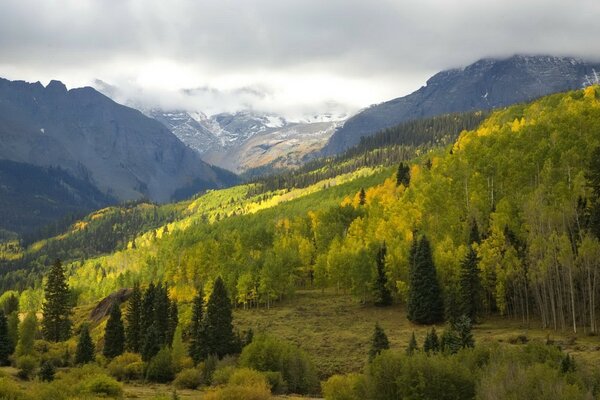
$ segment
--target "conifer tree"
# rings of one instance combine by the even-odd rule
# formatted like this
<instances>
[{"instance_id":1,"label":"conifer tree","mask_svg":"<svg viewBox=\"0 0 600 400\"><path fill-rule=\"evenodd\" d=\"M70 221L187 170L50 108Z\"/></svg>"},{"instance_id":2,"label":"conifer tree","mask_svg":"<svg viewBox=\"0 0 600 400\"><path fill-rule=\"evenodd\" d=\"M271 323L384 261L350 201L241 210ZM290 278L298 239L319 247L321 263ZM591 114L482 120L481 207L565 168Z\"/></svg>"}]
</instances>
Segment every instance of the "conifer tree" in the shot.
<instances>
[{"instance_id":1,"label":"conifer tree","mask_svg":"<svg viewBox=\"0 0 600 400\"><path fill-rule=\"evenodd\" d=\"M206 335L204 321L204 295L201 287L193 301L192 312L192 319L190 325L190 339L189 354L195 364L199 363L201 361L207 356L206 341Z\"/></svg>"},{"instance_id":2,"label":"conifer tree","mask_svg":"<svg viewBox=\"0 0 600 400\"><path fill-rule=\"evenodd\" d=\"M218 277L214 284L213 290L208 300L205 321L207 353L216 355L220 358L228 354L234 354L237 349L233 327L232 306L224 283L221 277Z\"/></svg>"},{"instance_id":3,"label":"conifer tree","mask_svg":"<svg viewBox=\"0 0 600 400\"><path fill-rule=\"evenodd\" d=\"M160 350L161 346L158 335L156 327L152 324L148 329L144 336L141 352L142 357L143 361L149 362Z\"/></svg>"},{"instance_id":4,"label":"conifer tree","mask_svg":"<svg viewBox=\"0 0 600 400\"><path fill-rule=\"evenodd\" d=\"M35 313L30 312L20 324L19 327L19 333L18 335L19 339L17 345L16 352L18 356L28 355L32 355L34 351L34 342L37 330L37 319Z\"/></svg>"},{"instance_id":5,"label":"conifer tree","mask_svg":"<svg viewBox=\"0 0 600 400\"><path fill-rule=\"evenodd\" d=\"M361 188L360 192L359 193L359 205L364 206L366 202L366 194L364 188Z\"/></svg>"},{"instance_id":6,"label":"conifer tree","mask_svg":"<svg viewBox=\"0 0 600 400\"><path fill-rule=\"evenodd\" d=\"M455 329L451 327L450 329L445 329L441 337L440 342L440 349L444 352L450 354L454 354L459 351L462 347L461 345L461 341Z\"/></svg>"},{"instance_id":7,"label":"conifer tree","mask_svg":"<svg viewBox=\"0 0 600 400\"><path fill-rule=\"evenodd\" d=\"M9 357L12 352L11 345L11 341L8 330L8 322L3 310L0 310L0 366L9 365Z\"/></svg>"},{"instance_id":8,"label":"conifer tree","mask_svg":"<svg viewBox=\"0 0 600 400\"><path fill-rule=\"evenodd\" d=\"M475 219L472 219L471 222L470 228L468 245L472 245L475 243L479 245L481 241L481 237L479 231L478 225Z\"/></svg>"},{"instance_id":9,"label":"conifer tree","mask_svg":"<svg viewBox=\"0 0 600 400\"><path fill-rule=\"evenodd\" d=\"M155 316L154 310L156 290L155 286L152 281L145 290L142 301L141 314L140 321L141 319L141 329L142 335L145 335L150 327L154 324L154 320Z\"/></svg>"},{"instance_id":10,"label":"conifer tree","mask_svg":"<svg viewBox=\"0 0 600 400\"><path fill-rule=\"evenodd\" d=\"M440 345L438 336L434 326L429 333L428 331L423 348L426 353L429 354L430 352L435 353L437 353L440 349Z\"/></svg>"},{"instance_id":11,"label":"conifer tree","mask_svg":"<svg viewBox=\"0 0 600 400\"><path fill-rule=\"evenodd\" d=\"M474 249L470 247L469 251L465 258L461 263L460 267L459 288L459 306L461 314L465 315L473 321L475 321L477 316L480 304L480 299L481 285L478 264L478 256Z\"/></svg>"},{"instance_id":12,"label":"conifer tree","mask_svg":"<svg viewBox=\"0 0 600 400\"><path fill-rule=\"evenodd\" d=\"M69 297L69 288L66 279L65 273L61 262L57 259L51 268L48 274L45 289L45 300L42 308L43 314L42 329L45 339L53 342L64 341L70 336L71 326L71 322L70 317L72 310Z\"/></svg>"},{"instance_id":13,"label":"conifer tree","mask_svg":"<svg viewBox=\"0 0 600 400\"><path fill-rule=\"evenodd\" d=\"M4 304L4 314L7 316L13 313L14 312L18 312L19 308L19 301L17 297L13 294L11 294Z\"/></svg>"},{"instance_id":14,"label":"conifer tree","mask_svg":"<svg viewBox=\"0 0 600 400\"><path fill-rule=\"evenodd\" d=\"M82 325L80 334L76 349L75 360L75 364L84 364L89 363L94 361L95 357L95 347L92 341L92 339L89 333L89 328L87 324Z\"/></svg>"},{"instance_id":15,"label":"conifer tree","mask_svg":"<svg viewBox=\"0 0 600 400\"><path fill-rule=\"evenodd\" d=\"M378 355L384 350L389 349L389 342L387 337L384 331L377 322L372 336L371 343L371 347L369 351L369 363Z\"/></svg>"},{"instance_id":16,"label":"conifer tree","mask_svg":"<svg viewBox=\"0 0 600 400\"><path fill-rule=\"evenodd\" d=\"M442 296L437 277L435 266L433 262L429 241L424 235L420 240L414 256L411 253L411 258L414 264L410 266L409 274L410 282L408 297L408 319L415 323L424 324L430 324L441 322L444 316L444 309Z\"/></svg>"},{"instance_id":17,"label":"conifer tree","mask_svg":"<svg viewBox=\"0 0 600 400\"><path fill-rule=\"evenodd\" d=\"M126 341L127 349L132 352L139 353L141 349L142 335L141 319L142 307L142 295L140 287L138 283L135 282L132 293L128 301L126 315L127 326L126 329Z\"/></svg>"},{"instance_id":18,"label":"conifer tree","mask_svg":"<svg viewBox=\"0 0 600 400\"><path fill-rule=\"evenodd\" d=\"M125 338L124 326L121 317L121 311L119 305L115 302L112 306L108 320L105 329L103 355L110 359L122 354L124 350Z\"/></svg>"},{"instance_id":19,"label":"conifer tree","mask_svg":"<svg viewBox=\"0 0 600 400\"><path fill-rule=\"evenodd\" d=\"M385 270L385 262L387 251L385 243L384 242L377 254L376 264L377 268L377 275L376 280L374 284L374 294L375 300L374 304L377 306L388 306L392 304L392 298L391 293L387 285L387 278Z\"/></svg>"},{"instance_id":20,"label":"conifer tree","mask_svg":"<svg viewBox=\"0 0 600 400\"><path fill-rule=\"evenodd\" d=\"M55 370L56 370L52 362L53 361L47 360L42 363L38 375L41 381L44 381L49 382L54 380Z\"/></svg>"},{"instance_id":21,"label":"conifer tree","mask_svg":"<svg viewBox=\"0 0 600 400\"><path fill-rule=\"evenodd\" d=\"M179 322L177 302L174 300L170 302L169 315L169 329L167 337L167 341L170 346L173 342L174 335L177 328Z\"/></svg>"},{"instance_id":22,"label":"conifer tree","mask_svg":"<svg viewBox=\"0 0 600 400\"><path fill-rule=\"evenodd\" d=\"M406 354L410 356L412 356L417 350L418 352L418 346L414 332L413 332L407 348L406 350Z\"/></svg>"},{"instance_id":23,"label":"conifer tree","mask_svg":"<svg viewBox=\"0 0 600 400\"><path fill-rule=\"evenodd\" d=\"M460 346L463 348L471 348L475 346L474 338L472 332L472 325L471 321L468 317L463 315L453 324L453 328L455 332L456 332L460 342Z\"/></svg>"},{"instance_id":24,"label":"conifer tree","mask_svg":"<svg viewBox=\"0 0 600 400\"><path fill-rule=\"evenodd\" d=\"M15 351L19 338L19 314L15 311L10 314L7 319L8 325L8 333L10 341L11 347L11 354Z\"/></svg>"},{"instance_id":25,"label":"conifer tree","mask_svg":"<svg viewBox=\"0 0 600 400\"><path fill-rule=\"evenodd\" d=\"M155 287L154 304L154 325L156 328L157 340L161 347L164 345L170 345L171 341L168 340L169 326L169 303L167 286L160 283Z\"/></svg>"},{"instance_id":26,"label":"conifer tree","mask_svg":"<svg viewBox=\"0 0 600 400\"><path fill-rule=\"evenodd\" d=\"M399 186L402 184L407 188L410 182L410 167L401 162L399 165L397 172L397 180L396 185Z\"/></svg>"}]
</instances>

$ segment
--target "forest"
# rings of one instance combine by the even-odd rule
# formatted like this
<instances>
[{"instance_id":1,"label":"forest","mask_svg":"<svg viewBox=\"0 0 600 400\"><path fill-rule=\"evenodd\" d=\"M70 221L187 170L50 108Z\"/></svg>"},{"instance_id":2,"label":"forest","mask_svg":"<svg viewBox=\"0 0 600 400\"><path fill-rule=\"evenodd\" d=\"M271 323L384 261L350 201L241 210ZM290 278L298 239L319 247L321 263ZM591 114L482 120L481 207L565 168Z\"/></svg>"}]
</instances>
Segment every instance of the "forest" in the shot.
<instances>
[{"instance_id":1,"label":"forest","mask_svg":"<svg viewBox=\"0 0 600 400\"><path fill-rule=\"evenodd\" d=\"M2 294L0 298L0 362L13 365L31 390L29 394L9 377L0 378L0 398L40 398L123 397L133 381L166 384L170 399L202 389L203 399L264 399L285 394L321 396L327 399L600 399L600 373L597 355L574 356L560 347L577 350L577 345L553 342L554 335L597 344L600 267L600 87L591 86L581 90L558 94L484 114L449 116L390 130L360 143L351 160L363 159L367 148L375 161L359 165L342 158L328 169L337 173L320 175L323 165L293 177L274 178L202 194L184 202L163 206L142 204L91 214L58 236L3 251ZM273 335L272 330L253 327L253 319L285 307L290 322L307 293L315 298L350 298L357 310L378 315L398 314L409 331L401 346L387 338L395 328L384 319L369 325L367 348L359 356L365 363L357 368L314 362L320 355L303 351L303 342ZM480 327L491 322L547 335L544 341L520 334L506 341L490 340ZM419 144L442 141L435 146L412 148L390 165L388 153L413 144L399 144L394 137L421 129L428 139ZM95 305L102 300L111 304L98 315Z\"/></svg>"}]
</instances>

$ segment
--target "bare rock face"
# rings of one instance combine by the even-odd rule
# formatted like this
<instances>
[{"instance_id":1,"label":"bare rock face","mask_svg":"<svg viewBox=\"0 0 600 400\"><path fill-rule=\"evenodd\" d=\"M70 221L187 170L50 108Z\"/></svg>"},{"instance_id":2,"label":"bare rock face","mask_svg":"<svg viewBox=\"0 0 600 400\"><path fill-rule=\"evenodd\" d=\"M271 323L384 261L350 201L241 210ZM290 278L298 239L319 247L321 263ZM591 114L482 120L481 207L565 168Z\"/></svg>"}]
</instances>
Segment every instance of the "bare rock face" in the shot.
<instances>
[{"instance_id":1,"label":"bare rock face","mask_svg":"<svg viewBox=\"0 0 600 400\"><path fill-rule=\"evenodd\" d=\"M91 311L90 315L90 319L95 323L99 323L104 317L108 316L114 303L119 305L128 300L134 290L130 288L122 288L116 292L112 293L100 301L95 308Z\"/></svg>"},{"instance_id":2,"label":"bare rock face","mask_svg":"<svg viewBox=\"0 0 600 400\"><path fill-rule=\"evenodd\" d=\"M324 149L322 154L329 155L339 153L359 143L361 137L372 135L381 130L411 120L454 112L492 109L530 100L553 93L578 89L588 84L597 82L600 75L600 66L584 62L573 58L541 56L514 56L507 59L483 59L464 68L447 70L436 74L427 81L426 85L410 95L372 106L348 119L342 127L335 132Z\"/></svg>"}]
</instances>

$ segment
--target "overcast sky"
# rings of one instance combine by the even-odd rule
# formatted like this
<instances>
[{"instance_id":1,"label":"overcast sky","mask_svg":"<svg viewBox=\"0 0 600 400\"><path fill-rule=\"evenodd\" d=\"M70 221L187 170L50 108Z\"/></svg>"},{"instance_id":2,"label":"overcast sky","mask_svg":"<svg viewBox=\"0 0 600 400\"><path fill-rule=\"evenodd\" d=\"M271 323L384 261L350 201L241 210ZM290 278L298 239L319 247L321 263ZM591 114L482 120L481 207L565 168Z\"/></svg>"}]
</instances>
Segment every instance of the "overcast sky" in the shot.
<instances>
[{"instance_id":1,"label":"overcast sky","mask_svg":"<svg viewBox=\"0 0 600 400\"><path fill-rule=\"evenodd\" d=\"M487 56L501 57L519 53L563 55L597 59L600 55L600 0L214 0L0 0L0 77L46 82L58 78L71 87L91 85L97 78L118 88L114 95L124 102L125 97L168 108L198 109L209 114L246 108L281 113L291 117L324 111L351 111L412 92L424 84L428 77L440 70L465 65Z\"/></svg>"}]
</instances>

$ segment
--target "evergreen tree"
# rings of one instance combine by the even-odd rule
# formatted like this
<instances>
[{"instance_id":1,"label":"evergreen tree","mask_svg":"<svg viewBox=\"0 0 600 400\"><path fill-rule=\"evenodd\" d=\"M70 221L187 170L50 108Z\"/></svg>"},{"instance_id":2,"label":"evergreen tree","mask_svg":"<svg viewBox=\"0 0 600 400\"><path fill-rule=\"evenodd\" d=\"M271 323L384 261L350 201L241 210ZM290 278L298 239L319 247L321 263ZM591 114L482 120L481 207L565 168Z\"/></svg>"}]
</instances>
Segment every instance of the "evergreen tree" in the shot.
<instances>
[{"instance_id":1,"label":"evergreen tree","mask_svg":"<svg viewBox=\"0 0 600 400\"><path fill-rule=\"evenodd\" d=\"M167 341L170 347L173 342L174 335L177 328L179 322L177 302L174 300L170 302L169 317L169 329L167 337Z\"/></svg>"},{"instance_id":2,"label":"evergreen tree","mask_svg":"<svg viewBox=\"0 0 600 400\"><path fill-rule=\"evenodd\" d=\"M34 342L37 330L37 319L35 313L29 312L19 326L19 332L18 336L19 338L16 350L18 356L28 355L32 355L34 351Z\"/></svg>"},{"instance_id":3,"label":"evergreen tree","mask_svg":"<svg viewBox=\"0 0 600 400\"><path fill-rule=\"evenodd\" d=\"M192 319L190 325L190 337L189 354L196 365L207 356L206 341L206 335L204 321L204 297L202 289L200 289L193 301L192 312Z\"/></svg>"},{"instance_id":4,"label":"evergreen tree","mask_svg":"<svg viewBox=\"0 0 600 400\"><path fill-rule=\"evenodd\" d=\"M575 371L576 367L574 358L568 354L566 354L561 361L560 365L560 369L561 373L566 374Z\"/></svg>"},{"instance_id":5,"label":"evergreen tree","mask_svg":"<svg viewBox=\"0 0 600 400\"><path fill-rule=\"evenodd\" d=\"M378 355L384 350L390 349L389 342L387 337L384 331L377 322L372 336L371 343L371 347L369 351L369 363Z\"/></svg>"},{"instance_id":6,"label":"evergreen tree","mask_svg":"<svg viewBox=\"0 0 600 400\"><path fill-rule=\"evenodd\" d=\"M8 322L3 310L0 310L0 366L9 365L9 357L12 352L12 348L11 341L8 330Z\"/></svg>"},{"instance_id":7,"label":"evergreen tree","mask_svg":"<svg viewBox=\"0 0 600 400\"><path fill-rule=\"evenodd\" d=\"M406 350L406 354L410 356L412 356L417 350L418 352L418 346L414 332L413 332L407 348Z\"/></svg>"},{"instance_id":8,"label":"evergreen tree","mask_svg":"<svg viewBox=\"0 0 600 400\"><path fill-rule=\"evenodd\" d=\"M103 355L110 359L122 354L124 350L125 338L124 326L121 317L121 311L119 305L115 302L112 306L108 320L105 329Z\"/></svg>"},{"instance_id":9,"label":"evergreen tree","mask_svg":"<svg viewBox=\"0 0 600 400\"><path fill-rule=\"evenodd\" d=\"M157 340L161 347L164 345L170 345L171 342L168 337L169 329L169 303L167 286L160 283L155 287L154 304L154 325L156 328Z\"/></svg>"},{"instance_id":10,"label":"evergreen tree","mask_svg":"<svg viewBox=\"0 0 600 400\"><path fill-rule=\"evenodd\" d=\"M57 259L50 270L45 287L45 300L42 309L43 313L42 330L45 338L49 341L55 342L67 340L70 335L71 327L70 317L72 310L70 299L69 288L66 279L65 273L61 262Z\"/></svg>"},{"instance_id":11,"label":"evergreen tree","mask_svg":"<svg viewBox=\"0 0 600 400\"><path fill-rule=\"evenodd\" d=\"M160 351L161 347L158 336L156 328L153 324L148 329L144 336L144 338L141 351L142 359L147 362L149 361Z\"/></svg>"},{"instance_id":12,"label":"evergreen tree","mask_svg":"<svg viewBox=\"0 0 600 400\"><path fill-rule=\"evenodd\" d=\"M465 315L473 321L475 321L479 310L481 299L480 301L481 285L478 264L478 256L474 249L470 247L468 254L461 263L460 267L459 290L459 306L461 314Z\"/></svg>"},{"instance_id":13,"label":"evergreen tree","mask_svg":"<svg viewBox=\"0 0 600 400\"><path fill-rule=\"evenodd\" d=\"M208 300L205 321L207 353L216 355L220 358L228 354L234 354L237 349L233 327L232 306L224 282L220 276L215 281L212 293Z\"/></svg>"},{"instance_id":14,"label":"evergreen tree","mask_svg":"<svg viewBox=\"0 0 600 400\"><path fill-rule=\"evenodd\" d=\"M366 202L366 194L364 188L361 188L360 192L359 193L359 205L364 206Z\"/></svg>"},{"instance_id":15,"label":"evergreen tree","mask_svg":"<svg viewBox=\"0 0 600 400\"><path fill-rule=\"evenodd\" d=\"M471 321L468 317L463 315L453 324L453 328L457 335L459 339L460 345L463 348L471 348L475 346L474 338L472 332L472 325Z\"/></svg>"},{"instance_id":16,"label":"evergreen tree","mask_svg":"<svg viewBox=\"0 0 600 400\"><path fill-rule=\"evenodd\" d=\"M399 165L397 172L397 180L396 185L399 186L402 184L407 188L410 182L410 167L401 162Z\"/></svg>"},{"instance_id":17,"label":"evergreen tree","mask_svg":"<svg viewBox=\"0 0 600 400\"><path fill-rule=\"evenodd\" d=\"M429 241L424 235L419 242L415 254L411 256L413 263L410 267L409 275L410 281L408 297L408 317L412 322L422 324L431 324L441 322L444 316L444 309L442 296L437 277L435 266L433 262Z\"/></svg>"},{"instance_id":18,"label":"evergreen tree","mask_svg":"<svg viewBox=\"0 0 600 400\"><path fill-rule=\"evenodd\" d=\"M142 303L140 320L141 326L141 331L144 336L147 333L149 328L154 324L154 319L155 315L154 311L155 299L156 292L154 283L151 282L145 291L143 296Z\"/></svg>"},{"instance_id":19,"label":"evergreen tree","mask_svg":"<svg viewBox=\"0 0 600 400\"><path fill-rule=\"evenodd\" d=\"M475 219L472 219L471 222L470 226L469 239L468 243L469 245L473 245L475 243L479 245L481 241L481 237L479 231L478 225Z\"/></svg>"},{"instance_id":20,"label":"evergreen tree","mask_svg":"<svg viewBox=\"0 0 600 400\"><path fill-rule=\"evenodd\" d=\"M387 250L385 243L384 242L377 254L376 264L377 266L377 277L374 284L375 306L388 306L392 304L392 298L391 293L387 285L387 278L385 270L385 262Z\"/></svg>"},{"instance_id":21,"label":"evergreen tree","mask_svg":"<svg viewBox=\"0 0 600 400\"><path fill-rule=\"evenodd\" d=\"M139 353L141 349L142 335L141 319L142 299L142 295L140 287L138 283L135 282L132 293L128 301L126 315L127 326L126 333L126 339L127 349L132 352Z\"/></svg>"},{"instance_id":22,"label":"evergreen tree","mask_svg":"<svg viewBox=\"0 0 600 400\"><path fill-rule=\"evenodd\" d=\"M440 346L439 339L436 332L435 327L433 327L431 331L427 333L427 335L424 344L424 350L428 355L430 352L435 353L436 353L440 350Z\"/></svg>"},{"instance_id":23,"label":"evergreen tree","mask_svg":"<svg viewBox=\"0 0 600 400\"><path fill-rule=\"evenodd\" d=\"M15 351L19 338L19 314L15 311L8 316L8 333L10 341L11 347L11 354Z\"/></svg>"},{"instance_id":24,"label":"evergreen tree","mask_svg":"<svg viewBox=\"0 0 600 400\"><path fill-rule=\"evenodd\" d=\"M94 361L95 357L95 347L92 341L92 339L89 333L89 328L87 324L82 325L78 343L76 348L75 361L76 364L84 364L89 363Z\"/></svg>"},{"instance_id":25,"label":"evergreen tree","mask_svg":"<svg viewBox=\"0 0 600 400\"><path fill-rule=\"evenodd\" d=\"M41 381L44 381L49 382L54 380L55 370L56 370L53 364L53 363L49 360L42 362L38 375Z\"/></svg>"},{"instance_id":26,"label":"evergreen tree","mask_svg":"<svg viewBox=\"0 0 600 400\"><path fill-rule=\"evenodd\" d=\"M440 340L440 349L444 352L450 354L454 354L462 348L461 344L461 340L456 332L453 328L448 328L450 329L445 329Z\"/></svg>"},{"instance_id":27,"label":"evergreen tree","mask_svg":"<svg viewBox=\"0 0 600 400\"><path fill-rule=\"evenodd\" d=\"M14 312L18 312L19 310L19 301L17 297L13 294L11 294L4 304L4 314L7 316L13 313Z\"/></svg>"}]
</instances>

